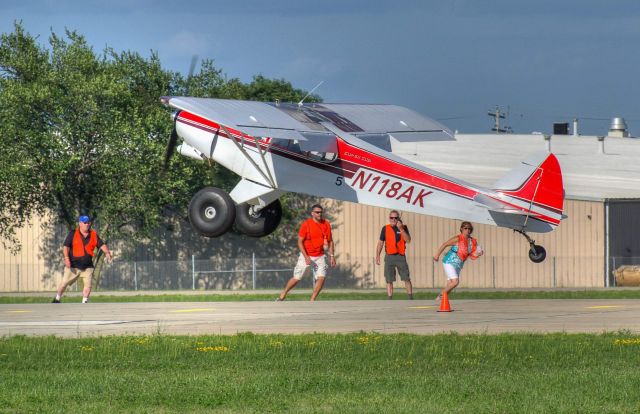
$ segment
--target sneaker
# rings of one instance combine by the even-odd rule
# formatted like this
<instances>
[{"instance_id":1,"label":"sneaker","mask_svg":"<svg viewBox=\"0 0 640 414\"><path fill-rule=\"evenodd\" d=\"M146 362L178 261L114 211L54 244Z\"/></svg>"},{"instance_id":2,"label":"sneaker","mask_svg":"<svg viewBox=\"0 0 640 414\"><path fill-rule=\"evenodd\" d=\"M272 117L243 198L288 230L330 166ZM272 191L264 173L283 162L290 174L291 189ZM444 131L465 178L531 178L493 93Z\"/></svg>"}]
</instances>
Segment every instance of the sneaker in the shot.
<instances>
[{"instance_id":1,"label":"sneaker","mask_svg":"<svg viewBox=\"0 0 640 414\"><path fill-rule=\"evenodd\" d=\"M59 300L55 298L54 298L51 303L61 303L60 300Z\"/></svg>"},{"instance_id":2,"label":"sneaker","mask_svg":"<svg viewBox=\"0 0 640 414\"><path fill-rule=\"evenodd\" d=\"M279 297L274 301L276 302L280 302L285 300Z\"/></svg>"}]
</instances>

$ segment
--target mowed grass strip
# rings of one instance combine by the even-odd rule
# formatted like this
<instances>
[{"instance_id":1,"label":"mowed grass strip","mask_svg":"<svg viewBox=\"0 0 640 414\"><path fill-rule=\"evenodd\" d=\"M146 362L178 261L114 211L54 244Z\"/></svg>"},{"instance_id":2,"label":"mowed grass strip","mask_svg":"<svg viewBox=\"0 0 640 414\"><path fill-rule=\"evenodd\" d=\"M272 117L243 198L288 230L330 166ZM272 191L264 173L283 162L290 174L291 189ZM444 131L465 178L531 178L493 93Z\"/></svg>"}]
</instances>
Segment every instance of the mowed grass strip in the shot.
<instances>
[{"instance_id":1,"label":"mowed grass strip","mask_svg":"<svg viewBox=\"0 0 640 414\"><path fill-rule=\"evenodd\" d=\"M405 413L444 412L640 412L640 337L627 332L596 335L578 334L529 335L525 334L420 336L404 334L383 335L365 332L356 334L254 335L180 337L159 335L153 336L64 339L52 337L5 337L0 340L0 412L134 412L147 413L170 412L256 412L338 412L401 412Z\"/></svg>"},{"instance_id":2,"label":"mowed grass strip","mask_svg":"<svg viewBox=\"0 0 640 414\"><path fill-rule=\"evenodd\" d=\"M604 290L547 290L543 291L529 290L518 291L468 290L459 289L450 295L450 299L640 299L640 289L616 288L612 288ZM164 293L131 295L131 291L121 295L112 295L95 292L91 297L91 302L218 302L241 301L273 301L279 293L236 293L214 294L204 292L200 294L195 294L190 290L187 294L175 293ZM339 292L325 290L319 295L319 300L387 300L386 291L380 290L373 291ZM37 295L32 296L22 295L13 296L9 293L0 296L0 304L41 303L50 303L55 293L48 296ZM438 290L415 291L414 300L433 300L437 294ZM311 293L296 293L295 291L287 296L287 301L308 301ZM82 295L78 293L72 292L64 296L62 301L71 303L80 301ZM406 295L403 288L399 288L394 296L394 300L406 300Z\"/></svg>"}]
</instances>

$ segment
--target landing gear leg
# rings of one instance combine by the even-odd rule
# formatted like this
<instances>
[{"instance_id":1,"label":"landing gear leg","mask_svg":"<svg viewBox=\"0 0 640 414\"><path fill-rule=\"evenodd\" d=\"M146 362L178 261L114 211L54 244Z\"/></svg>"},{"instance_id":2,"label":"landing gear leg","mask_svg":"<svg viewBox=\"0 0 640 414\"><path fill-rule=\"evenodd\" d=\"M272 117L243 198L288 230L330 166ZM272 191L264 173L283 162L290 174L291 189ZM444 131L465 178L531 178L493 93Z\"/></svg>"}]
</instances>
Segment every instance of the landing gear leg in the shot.
<instances>
[{"instance_id":1,"label":"landing gear leg","mask_svg":"<svg viewBox=\"0 0 640 414\"><path fill-rule=\"evenodd\" d=\"M527 240L530 246L530 249L528 253L530 260L535 263L540 263L545 260L546 256L546 251L541 245L536 245L534 240L530 238L526 232L521 230L514 229L514 231L519 233L523 235Z\"/></svg>"}]
</instances>

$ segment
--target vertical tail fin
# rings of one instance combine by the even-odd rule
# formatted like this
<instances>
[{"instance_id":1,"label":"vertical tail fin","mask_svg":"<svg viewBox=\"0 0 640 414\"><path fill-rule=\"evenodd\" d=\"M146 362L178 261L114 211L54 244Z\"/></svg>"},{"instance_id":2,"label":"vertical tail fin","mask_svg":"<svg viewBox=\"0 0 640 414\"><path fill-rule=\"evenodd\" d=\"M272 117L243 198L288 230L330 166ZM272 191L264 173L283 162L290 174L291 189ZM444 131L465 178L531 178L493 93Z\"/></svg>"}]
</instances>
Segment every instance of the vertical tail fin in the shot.
<instances>
[{"instance_id":1,"label":"vertical tail fin","mask_svg":"<svg viewBox=\"0 0 640 414\"><path fill-rule=\"evenodd\" d=\"M495 191L511 198L518 207L525 208L531 216L556 226L562 218L564 199L564 192L561 168L555 155L550 153L538 153L523 161L521 165L512 170L493 185Z\"/></svg>"}]
</instances>

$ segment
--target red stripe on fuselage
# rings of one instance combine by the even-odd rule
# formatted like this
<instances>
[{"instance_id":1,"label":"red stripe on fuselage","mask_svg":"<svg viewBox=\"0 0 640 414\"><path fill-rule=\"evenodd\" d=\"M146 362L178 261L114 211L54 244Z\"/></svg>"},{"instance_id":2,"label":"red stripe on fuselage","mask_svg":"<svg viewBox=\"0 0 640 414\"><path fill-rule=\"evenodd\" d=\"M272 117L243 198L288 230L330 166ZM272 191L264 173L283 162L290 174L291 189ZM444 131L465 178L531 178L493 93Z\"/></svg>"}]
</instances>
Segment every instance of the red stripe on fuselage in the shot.
<instances>
[{"instance_id":1,"label":"red stripe on fuselage","mask_svg":"<svg viewBox=\"0 0 640 414\"><path fill-rule=\"evenodd\" d=\"M344 160L348 160L359 166L377 171L403 179L415 182L415 183L453 194L468 199L473 199L477 192L469 188L445 179L435 176L423 171L366 151L352 145L342 140L338 140L338 145L340 158Z\"/></svg>"}]
</instances>

